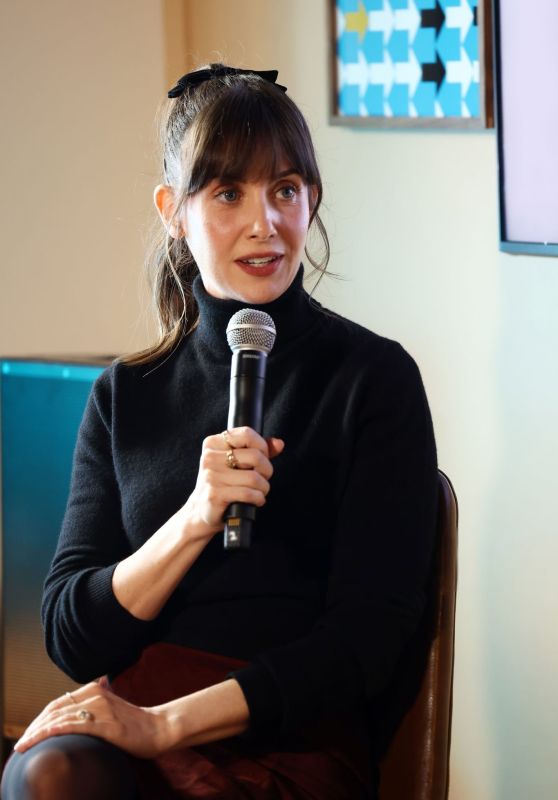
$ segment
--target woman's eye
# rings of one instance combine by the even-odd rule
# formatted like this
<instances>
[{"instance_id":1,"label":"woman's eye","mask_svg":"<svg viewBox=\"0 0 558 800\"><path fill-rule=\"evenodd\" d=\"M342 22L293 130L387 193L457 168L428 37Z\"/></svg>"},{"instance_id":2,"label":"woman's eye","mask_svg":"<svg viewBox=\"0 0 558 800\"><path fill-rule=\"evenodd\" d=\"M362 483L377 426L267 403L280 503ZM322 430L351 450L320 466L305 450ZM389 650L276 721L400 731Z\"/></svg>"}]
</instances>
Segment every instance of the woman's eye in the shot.
<instances>
[{"instance_id":1,"label":"woman's eye","mask_svg":"<svg viewBox=\"0 0 558 800\"><path fill-rule=\"evenodd\" d=\"M298 191L297 187L293 185L286 185L279 190L280 195L285 199L291 200L295 197Z\"/></svg>"},{"instance_id":2,"label":"woman's eye","mask_svg":"<svg viewBox=\"0 0 558 800\"><path fill-rule=\"evenodd\" d=\"M227 189L219 193L219 197L220 197L227 202L233 202L237 200L239 194L236 189Z\"/></svg>"}]
</instances>

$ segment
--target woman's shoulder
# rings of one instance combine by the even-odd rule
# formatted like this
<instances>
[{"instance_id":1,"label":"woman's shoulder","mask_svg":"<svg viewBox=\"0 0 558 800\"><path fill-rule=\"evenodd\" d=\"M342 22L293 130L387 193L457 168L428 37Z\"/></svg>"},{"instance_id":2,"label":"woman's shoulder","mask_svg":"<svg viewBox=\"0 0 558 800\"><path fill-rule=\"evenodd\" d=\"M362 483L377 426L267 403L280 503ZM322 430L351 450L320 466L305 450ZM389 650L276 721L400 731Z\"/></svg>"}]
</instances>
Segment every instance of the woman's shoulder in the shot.
<instances>
[{"instance_id":1,"label":"woman's shoulder","mask_svg":"<svg viewBox=\"0 0 558 800\"><path fill-rule=\"evenodd\" d=\"M151 360L147 358L139 362L133 357L126 356L117 358L99 375L93 387L104 393L117 391L124 391L129 388L135 391L142 386L146 388L153 386L158 388L167 381L180 367L180 354L188 337L184 338L170 353Z\"/></svg>"},{"instance_id":2,"label":"woman's shoulder","mask_svg":"<svg viewBox=\"0 0 558 800\"><path fill-rule=\"evenodd\" d=\"M118 409L134 417L136 409L153 403L155 398L162 399L168 392L172 393L177 374L180 374L182 361L179 354L184 344L180 343L175 350L165 357L142 363L131 363L125 358L117 358L97 377L92 386L88 404L105 419L112 418L113 412Z\"/></svg>"},{"instance_id":3,"label":"woman's shoulder","mask_svg":"<svg viewBox=\"0 0 558 800\"><path fill-rule=\"evenodd\" d=\"M327 342L327 346L340 351L342 356L350 361L353 365L357 364L363 367L373 367L381 365L383 370L387 369L391 371L404 371L417 369L414 359L401 343L366 327L362 324L349 319L338 313L323 307L319 307L323 318L322 326Z\"/></svg>"}]
</instances>

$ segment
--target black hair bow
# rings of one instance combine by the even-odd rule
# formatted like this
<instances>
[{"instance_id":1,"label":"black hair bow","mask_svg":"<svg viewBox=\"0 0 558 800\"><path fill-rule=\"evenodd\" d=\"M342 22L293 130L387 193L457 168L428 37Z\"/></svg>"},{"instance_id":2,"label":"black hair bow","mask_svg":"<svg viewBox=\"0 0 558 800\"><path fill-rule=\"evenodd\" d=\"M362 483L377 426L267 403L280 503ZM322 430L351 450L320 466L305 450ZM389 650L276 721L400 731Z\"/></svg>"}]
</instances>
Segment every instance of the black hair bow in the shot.
<instances>
[{"instance_id":1,"label":"black hair bow","mask_svg":"<svg viewBox=\"0 0 558 800\"><path fill-rule=\"evenodd\" d=\"M220 65L191 72L186 74L179 79L174 87L168 91L168 98L171 99L182 96L186 89L193 88L210 79L214 78L218 78L230 75L256 75L277 86L277 88L285 92L287 91L287 87L277 84L276 81L278 74L277 70L260 71L236 68Z\"/></svg>"}]
</instances>

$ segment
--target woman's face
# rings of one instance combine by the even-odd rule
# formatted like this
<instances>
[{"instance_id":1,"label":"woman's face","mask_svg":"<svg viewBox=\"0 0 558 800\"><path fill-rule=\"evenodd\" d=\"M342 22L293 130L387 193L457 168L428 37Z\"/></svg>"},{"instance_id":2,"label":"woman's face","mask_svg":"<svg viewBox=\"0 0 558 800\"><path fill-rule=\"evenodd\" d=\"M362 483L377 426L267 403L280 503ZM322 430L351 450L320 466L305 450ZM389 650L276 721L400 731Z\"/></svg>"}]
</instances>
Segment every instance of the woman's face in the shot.
<instances>
[{"instance_id":1,"label":"woman's face","mask_svg":"<svg viewBox=\"0 0 558 800\"><path fill-rule=\"evenodd\" d=\"M312 208L316 200L316 190L304 184L302 177L283 163L277 175L252 180L230 181L214 180L197 193L188 199L180 215L180 223L191 252L198 266L206 291L212 296L223 299L233 299L252 304L264 304L276 299L289 287L297 272L303 256Z\"/></svg>"}]
</instances>

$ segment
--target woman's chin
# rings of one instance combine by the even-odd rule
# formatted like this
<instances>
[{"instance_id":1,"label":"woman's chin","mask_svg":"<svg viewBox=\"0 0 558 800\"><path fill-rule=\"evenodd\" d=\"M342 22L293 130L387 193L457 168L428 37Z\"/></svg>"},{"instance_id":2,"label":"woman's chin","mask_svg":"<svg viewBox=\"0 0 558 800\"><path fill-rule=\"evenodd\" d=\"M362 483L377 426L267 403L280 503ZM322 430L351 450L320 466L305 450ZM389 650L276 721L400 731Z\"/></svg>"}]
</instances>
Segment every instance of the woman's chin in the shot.
<instances>
[{"instance_id":1,"label":"woman's chin","mask_svg":"<svg viewBox=\"0 0 558 800\"><path fill-rule=\"evenodd\" d=\"M232 300L250 305L264 305L272 302L281 296L289 287L293 281L298 271L298 267L294 269L283 269L258 273L253 270L249 272L242 268L227 276L227 280L218 280L202 275L206 291L211 295L219 299Z\"/></svg>"},{"instance_id":2,"label":"woman's chin","mask_svg":"<svg viewBox=\"0 0 558 800\"><path fill-rule=\"evenodd\" d=\"M239 293L235 299L247 305L266 305L277 299L286 291L286 287L276 291L261 289L257 291Z\"/></svg>"},{"instance_id":3,"label":"woman's chin","mask_svg":"<svg viewBox=\"0 0 558 800\"><path fill-rule=\"evenodd\" d=\"M290 286L297 272L288 273L284 272L277 272L269 276L245 275L235 288L234 294L235 298L248 304L257 305L263 305L272 302L281 296Z\"/></svg>"}]
</instances>

